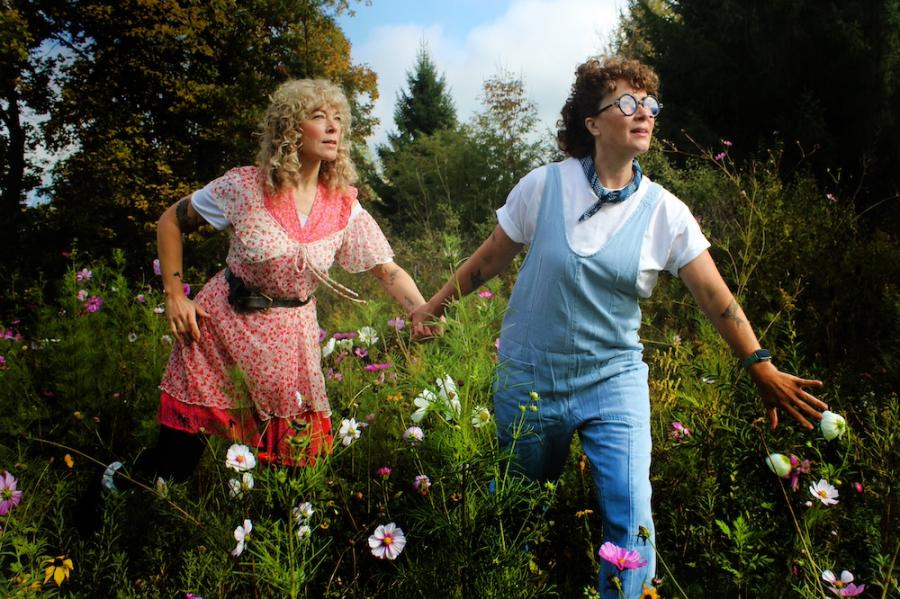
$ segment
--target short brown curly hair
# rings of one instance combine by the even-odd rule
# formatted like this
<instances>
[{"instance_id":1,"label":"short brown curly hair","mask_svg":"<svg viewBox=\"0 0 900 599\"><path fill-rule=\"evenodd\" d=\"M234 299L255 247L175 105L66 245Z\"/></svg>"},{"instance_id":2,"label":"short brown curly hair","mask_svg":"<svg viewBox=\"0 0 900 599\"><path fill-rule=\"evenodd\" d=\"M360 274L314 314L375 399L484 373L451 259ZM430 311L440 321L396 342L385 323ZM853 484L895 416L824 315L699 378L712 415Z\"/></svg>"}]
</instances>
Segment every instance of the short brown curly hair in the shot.
<instances>
[{"instance_id":1,"label":"short brown curly hair","mask_svg":"<svg viewBox=\"0 0 900 599\"><path fill-rule=\"evenodd\" d=\"M578 66L575 72L576 78L572 86L570 94L561 112L561 117L557 124L557 142L561 151L572 157L579 158L593 154L594 139L585 127L584 120L598 112L602 100L605 95L615 90L617 80L625 80L633 87L654 95L658 94L659 78L652 68L636 60L617 56L596 56Z\"/></svg>"},{"instance_id":2,"label":"short brown curly hair","mask_svg":"<svg viewBox=\"0 0 900 599\"><path fill-rule=\"evenodd\" d=\"M315 110L327 107L333 108L340 114L342 126L337 158L332 162L322 162L319 173L319 181L329 189L345 189L356 181L357 173L350 157L350 137L351 113L348 100L339 86L327 80L300 79L287 81L281 84L272 95L268 109L259 126L260 146L256 161L263 174L267 193L280 192L288 185L298 183L300 170L301 125Z\"/></svg>"}]
</instances>

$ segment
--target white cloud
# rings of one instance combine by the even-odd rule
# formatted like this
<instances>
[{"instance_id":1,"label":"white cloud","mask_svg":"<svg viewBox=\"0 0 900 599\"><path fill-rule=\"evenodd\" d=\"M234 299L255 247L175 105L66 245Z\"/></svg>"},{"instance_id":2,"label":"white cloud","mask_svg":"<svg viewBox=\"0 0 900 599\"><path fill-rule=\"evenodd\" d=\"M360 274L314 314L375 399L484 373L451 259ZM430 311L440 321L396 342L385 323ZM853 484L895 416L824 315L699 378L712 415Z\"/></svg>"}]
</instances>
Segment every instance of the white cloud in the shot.
<instances>
[{"instance_id":1,"label":"white cloud","mask_svg":"<svg viewBox=\"0 0 900 599\"><path fill-rule=\"evenodd\" d=\"M476 26L461 40L450 39L439 22L426 26L401 23L378 27L362 42L353 39L353 59L355 63L365 63L377 73L380 98L375 102L374 113L381 123L370 140L371 146L386 141L387 133L394 130L393 114L397 93L406 86L406 72L413 67L420 43L424 40L437 67L445 76L460 119L466 120L481 108L478 98L484 80L502 68L524 78L528 95L537 105L542 124L552 130L574 78L574 68L589 56L601 52L606 46L619 17L624 0L520 0L512 3L506 13L492 21Z\"/></svg>"}]
</instances>

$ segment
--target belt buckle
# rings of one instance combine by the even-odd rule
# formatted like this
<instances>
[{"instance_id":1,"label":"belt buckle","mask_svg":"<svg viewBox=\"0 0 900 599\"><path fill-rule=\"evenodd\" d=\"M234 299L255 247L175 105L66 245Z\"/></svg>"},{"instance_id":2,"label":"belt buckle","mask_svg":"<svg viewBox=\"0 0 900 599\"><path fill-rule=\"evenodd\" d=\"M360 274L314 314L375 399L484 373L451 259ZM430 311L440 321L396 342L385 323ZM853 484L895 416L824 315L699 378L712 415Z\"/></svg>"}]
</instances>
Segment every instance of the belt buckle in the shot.
<instances>
[{"instance_id":1,"label":"belt buckle","mask_svg":"<svg viewBox=\"0 0 900 599\"><path fill-rule=\"evenodd\" d=\"M260 310L263 312L268 312L273 306L274 302L273 298L261 292L258 292L258 295L268 301L268 305Z\"/></svg>"}]
</instances>

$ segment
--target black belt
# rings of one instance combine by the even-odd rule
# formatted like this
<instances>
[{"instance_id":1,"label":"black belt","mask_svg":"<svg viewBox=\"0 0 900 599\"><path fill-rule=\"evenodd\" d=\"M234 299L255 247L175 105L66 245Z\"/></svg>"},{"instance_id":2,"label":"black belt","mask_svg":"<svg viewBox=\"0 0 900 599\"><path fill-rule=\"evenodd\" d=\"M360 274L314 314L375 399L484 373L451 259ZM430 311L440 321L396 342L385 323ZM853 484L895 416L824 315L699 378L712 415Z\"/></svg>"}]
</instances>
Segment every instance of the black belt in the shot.
<instances>
[{"instance_id":1,"label":"black belt","mask_svg":"<svg viewBox=\"0 0 900 599\"><path fill-rule=\"evenodd\" d=\"M301 307L309 303L312 296L302 300L294 298L273 298L255 289L247 287L244 281L232 273L227 267L224 271L224 276L229 287L228 301L238 312L257 311L272 308L290 308Z\"/></svg>"}]
</instances>

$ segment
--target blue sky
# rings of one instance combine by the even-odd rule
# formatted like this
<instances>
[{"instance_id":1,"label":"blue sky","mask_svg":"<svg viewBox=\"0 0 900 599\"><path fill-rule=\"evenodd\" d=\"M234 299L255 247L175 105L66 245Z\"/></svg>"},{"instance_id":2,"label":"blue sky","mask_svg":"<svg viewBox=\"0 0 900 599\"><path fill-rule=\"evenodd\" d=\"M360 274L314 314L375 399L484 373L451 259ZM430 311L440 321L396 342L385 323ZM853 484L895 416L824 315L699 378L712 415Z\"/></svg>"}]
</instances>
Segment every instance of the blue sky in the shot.
<instances>
[{"instance_id":1,"label":"blue sky","mask_svg":"<svg viewBox=\"0 0 900 599\"><path fill-rule=\"evenodd\" d=\"M548 131L552 130L573 79L574 68L586 58L605 50L620 13L628 6L625 0L372 0L372 5L354 4L355 16L343 15L337 20L351 42L353 63L367 65L377 73L380 98L375 102L374 115L382 121L369 142L370 146L384 142L388 132L394 130L392 115L397 94L405 85L406 73L413 67L420 44L424 41L432 58L446 78L460 119L466 121L481 108L478 99L483 81L501 70L510 71L524 80L529 97L537 106L542 124Z\"/></svg>"}]
</instances>

